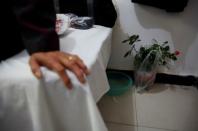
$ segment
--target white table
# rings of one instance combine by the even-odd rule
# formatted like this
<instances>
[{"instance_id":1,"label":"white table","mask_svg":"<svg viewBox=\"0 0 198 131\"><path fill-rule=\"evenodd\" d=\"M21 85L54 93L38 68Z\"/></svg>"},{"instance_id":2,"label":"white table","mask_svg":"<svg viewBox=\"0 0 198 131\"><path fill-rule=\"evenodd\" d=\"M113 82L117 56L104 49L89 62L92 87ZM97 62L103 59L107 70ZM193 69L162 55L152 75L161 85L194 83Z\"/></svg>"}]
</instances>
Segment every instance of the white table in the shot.
<instances>
[{"instance_id":1,"label":"white table","mask_svg":"<svg viewBox=\"0 0 198 131\"><path fill-rule=\"evenodd\" d=\"M69 29L65 35L60 37L61 49L63 51L79 55L91 71L90 75L87 79L87 83L83 85L79 83L76 77L70 72L68 72L74 86L73 90L69 91L64 86L58 75L44 68L41 69L44 75L42 80L37 80L32 74L29 67L28 62L29 57L26 51L24 51L5 61L0 64L0 131L107 131L106 127L97 108L96 103L109 88L105 72L111 49L111 35L112 29L100 26L94 26L96 27L88 30L81 30Z\"/></svg>"}]
</instances>

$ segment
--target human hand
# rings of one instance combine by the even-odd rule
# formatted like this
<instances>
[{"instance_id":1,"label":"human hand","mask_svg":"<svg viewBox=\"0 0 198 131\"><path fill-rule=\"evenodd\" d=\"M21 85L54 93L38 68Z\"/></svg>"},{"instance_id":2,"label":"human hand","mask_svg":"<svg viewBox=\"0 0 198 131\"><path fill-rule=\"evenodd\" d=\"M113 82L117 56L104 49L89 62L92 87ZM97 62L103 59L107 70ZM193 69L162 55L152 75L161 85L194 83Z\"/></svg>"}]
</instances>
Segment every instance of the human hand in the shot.
<instances>
[{"instance_id":1,"label":"human hand","mask_svg":"<svg viewBox=\"0 0 198 131\"><path fill-rule=\"evenodd\" d=\"M81 83L85 83L85 76L89 74L89 72L87 68L83 62L77 55L73 55L71 54L58 51L53 51L49 52L40 52L32 54L30 57L29 63L32 71L35 76L39 79L43 76L42 75L40 68L42 66L46 67L51 70L57 73L67 87L70 89L72 88L71 82L65 70L67 70L67 69L73 72Z\"/></svg>"}]
</instances>

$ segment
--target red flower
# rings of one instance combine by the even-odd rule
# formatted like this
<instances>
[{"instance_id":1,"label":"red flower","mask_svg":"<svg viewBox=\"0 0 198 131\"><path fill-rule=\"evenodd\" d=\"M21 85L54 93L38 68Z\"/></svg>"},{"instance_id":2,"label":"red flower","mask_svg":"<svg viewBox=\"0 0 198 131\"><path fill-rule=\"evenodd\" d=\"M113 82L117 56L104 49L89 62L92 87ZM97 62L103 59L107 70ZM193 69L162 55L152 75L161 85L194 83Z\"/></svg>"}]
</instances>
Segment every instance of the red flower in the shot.
<instances>
[{"instance_id":1,"label":"red flower","mask_svg":"<svg viewBox=\"0 0 198 131\"><path fill-rule=\"evenodd\" d=\"M180 51L176 50L175 53L176 56L180 55L182 53Z\"/></svg>"}]
</instances>

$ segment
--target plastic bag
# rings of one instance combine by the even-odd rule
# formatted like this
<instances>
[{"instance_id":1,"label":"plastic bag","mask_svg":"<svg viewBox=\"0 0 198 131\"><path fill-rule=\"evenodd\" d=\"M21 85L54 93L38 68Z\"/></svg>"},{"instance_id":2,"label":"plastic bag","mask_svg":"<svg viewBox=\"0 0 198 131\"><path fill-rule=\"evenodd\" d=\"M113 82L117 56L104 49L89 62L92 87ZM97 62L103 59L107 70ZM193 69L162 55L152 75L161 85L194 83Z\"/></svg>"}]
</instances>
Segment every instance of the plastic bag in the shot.
<instances>
[{"instance_id":1,"label":"plastic bag","mask_svg":"<svg viewBox=\"0 0 198 131\"><path fill-rule=\"evenodd\" d=\"M148 54L140 65L138 69L136 70L135 75L135 83L137 90L137 92L141 93L149 89L153 84L155 80L156 76L156 70L157 64L159 60L160 54L158 51L153 50L148 53L150 54Z\"/></svg>"},{"instance_id":2,"label":"plastic bag","mask_svg":"<svg viewBox=\"0 0 198 131\"><path fill-rule=\"evenodd\" d=\"M56 14L56 31L58 35L61 35L65 33L70 26L69 19L69 17L64 15L65 14Z\"/></svg>"},{"instance_id":3,"label":"plastic bag","mask_svg":"<svg viewBox=\"0 0 198 131\"><path fill-rule=\"evenodd\" d=\"M70 25L72 28L81 29L89 29L93 27L94 23L94 21L92 17L78 17L77 15L70 13L65 15L69 16L70 20Z\"/></svg>"}]
</instances>

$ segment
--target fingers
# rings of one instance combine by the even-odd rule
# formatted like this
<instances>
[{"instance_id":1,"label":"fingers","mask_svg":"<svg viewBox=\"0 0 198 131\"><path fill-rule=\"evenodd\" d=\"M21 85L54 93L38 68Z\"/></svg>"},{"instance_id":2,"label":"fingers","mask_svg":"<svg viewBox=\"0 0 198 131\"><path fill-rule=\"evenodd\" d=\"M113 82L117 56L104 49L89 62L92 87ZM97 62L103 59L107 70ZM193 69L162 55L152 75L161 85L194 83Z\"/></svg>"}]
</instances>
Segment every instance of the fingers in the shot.
<instances>
[{"instance_id":1,"label":"fingers","mask_svg":"<svg viewBox=\"0 0 198 131\"><path fill-rule=\"evenodd\" d=\"M69 89L73 89L72 88L71 82L65 70L64 66L62 66L62 65L57 63L53 63L52 66L54 67L52 67L55 72L57 72L57 73L64 83Z\"/></svg>"},{"instance_id":2,"label":"fingers","mask_svg":"<svg viewBox=\"0 0 198 131\"><path fill-rule=\"evenodd\" d=\"M75 74L78 79L81 83L85 83L86 79L85 81L85 75L88 75L89 73L88 69L87 68L84 63L83 63L81 59L80 59L74 55L75 56L69 55L71 56L63 57L61 60L62 62L65 67L66 68L67 68Z\"/></svg>"},{"instance_id":3,"label":"fingers","mask_svg":"<svg viewBox=\"0 0 198 131\"><path fill-rule=\"evenodd\" d=\"M76 76L81 83L85 83L86 82L85 78L85 74L84 73L77 65L72 65L74 66L69 66L69 70L71 70Z\"/></svg>"},{"instance_id":4,"label":"fingers","mask_svg":"<svg viewBox=\"0 0 198 131\"><path fill-rule=\"evenodd\" d=\"M57 59L58 57L57 56L50 53L49 54L43 53L36 53L32 55L31 56L29 62L31 69L33 73L36 77L40 79L42 75L41 76L40 66L44 66L51 70L52 70L57 73L65 85L70 89L72 88L70 80L68 76L65 71L65 67L60 64L60 62L56 61L59 59Z\"/></svg>"},{"instance_id":5,"label":"fingers","mask_svg":"<svg viewBox=\"0 0 198 131\"><path fill-rule=\"evenodd\" d=\"M86 66L85 65L83 61L77 56L75 56L77 60L76 62L78 66L82 69L85 74L88 75L90 74L90 72Z\"/></svg>"},{"instance_id":6,"label":"fingers","mask_svg":"<svg viewBox=\"0 0 198 131\"><path fill-rule=\"evenodd\" d=\"M42 65L46 66L48 69L52 70L57 73L65 85L70 89L72 88L70 79L69 78L66 72L66 70L64 66L65 65L62 65L58 59L56 58L58 58L57 55L54 59L53 57L55 56L52 55L48 55L50 56L40 57L40 58L42 62Z\"/></svg>"},{"instance_id":7,"label":"fingers","mask_svg":"<svg viewBox=\"0 0 198 131\"><path fill-rule=\"evenodd\" d=\"M42 76L42 74L40 70L40 66L36 59L33 57L31 57L29 61L29 62L31 69L32 72L39 80Z\"/></svg>"},{"instance_id":8,"label":"fingers","mask_svg":"<svg viewBox=\"0 0 198 131\"><path fill-rule=\"evenodd\" d=\"M90 72L87 67L84 63L77 55L71 55L70 53L68 57L68 54L64 54L63 58L60 60L63 60L63 64L66 65L67 68L67 66L72 67L72 63L73 65L77 65L79 69L81 69L85 75L89 75L90 73Z\"/></svg>"},{"instance_id":9,"label":"fingers","mask_svg":"<svg viewBox=\"0 0 198 131\"><path fill-rule=\"evenodd\" d=\"M81 83L85 83L85 80L83 71L77 66L73 60L69 60L65 58L62 58L60 61L63 63L61 64L65 66L64 67L68 69L75 74L75 75Z\"/></svg>"},{"instance_id":10,"label":"fingers","mask_svg":"<svg viewBox=\"0 0 198 131\"><path fill-rule=\"evenodd\" d=\"M34 75L38 78L41 78L42 76L40 69L40 66L42 66L46 67L51 70L52 70L57 73L66 86L70 89L72 88L72 85L68 75L67 76L66 69L68 69L75 74L75 75L81 83L85 83L86 79L85 80L85 76L89 74L89 71L83 62L78 56L65 53L59 51L55 51L53 52L39 53L35 53L31 55L29 63L32 71Z\"/></svg>"}]
</instances>

